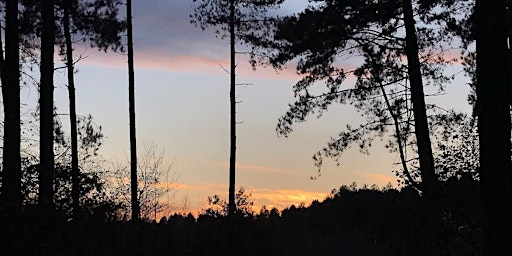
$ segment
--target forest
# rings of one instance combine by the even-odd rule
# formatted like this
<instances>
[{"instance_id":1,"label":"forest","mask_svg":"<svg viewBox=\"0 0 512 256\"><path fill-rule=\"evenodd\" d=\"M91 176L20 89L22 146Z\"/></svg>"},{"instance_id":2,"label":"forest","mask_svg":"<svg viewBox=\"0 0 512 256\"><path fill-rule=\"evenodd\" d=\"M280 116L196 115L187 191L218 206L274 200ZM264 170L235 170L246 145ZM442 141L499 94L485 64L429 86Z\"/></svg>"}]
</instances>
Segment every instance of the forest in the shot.
<instances>
[{"instance_id":1,"label":"forest","mask_svg":"<svg viewBox=\"0 0 512 256\"><path fill-rule=\"evenodd\" d=\"M191 11L188 22L200 30L207 30L228 43L229 67L222 67L229 78L229 126L228 199L213 195L207 198L208 206L196 214L184 212L161 214L167 206L160 199L169 191L159 183L168 169L155 146L141 147L137 143L135 89L134 27L137 17L132 15L132 0L1 0L0 5L0 79L2 97L0 191L0 255L398 255L512 255L512 160L511 156L512 52L512 6L508 0L309 0L306 8L296 13L282 14L278 9L291 0L188 0ZM335 189L324 199L291 206L282 210L265 206L256 211L251 192L242 187L237 190L237 107L240 102L237 96L241 76L237 71L242 54L253 68L268 67L278 71L292 66L301 78L292 86L294 101L277 121L276 132L281 137L291 136L297 124L312 118L319 118L334 105L350 105L362 116L362 122L348 125L316 152L312 159L317 171L312 180L320 178L326 158L338 163L351 146L366 154L377 140L384 140L386 149L398 155L400 168L395 172L400 187L350 184ZM91 115L78 116L75 78L82 57L75 51L85 47L126 56L129 127L129 162L108 172L105 163L98 155L104 142L102 128ZM454 65L462 65L470 90L467 100L472 107L471 114L448 110L427 102L425 97L442 93L455 79L446 70ZM69 110L57 109L55 102L55 73L62 70L66 73ZM21 90L28 85L37 87L38 102L28 115L22 112ZM58 115L69 112L69 124L63 124ZM348 66L343 60L355 60Z\"/></svg>"}]
</instances>

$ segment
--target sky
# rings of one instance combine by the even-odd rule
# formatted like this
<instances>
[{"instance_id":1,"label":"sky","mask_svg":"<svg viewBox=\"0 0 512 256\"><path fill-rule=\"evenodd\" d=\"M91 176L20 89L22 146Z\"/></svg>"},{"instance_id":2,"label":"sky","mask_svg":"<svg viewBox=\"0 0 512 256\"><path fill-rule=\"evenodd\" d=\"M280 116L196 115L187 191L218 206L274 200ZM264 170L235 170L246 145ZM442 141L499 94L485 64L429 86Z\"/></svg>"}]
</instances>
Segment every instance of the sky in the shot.
<instances>
[{"instance_id":1,"label":"sky","mask_svg":"<svg viewBox=\"0 0 512 256\"><path fill-rule=\"evenodd\" d=\"M189 0L134 0L133 8L136 91L136 120L139 155L150 144L165 152L165 164L172 164L171 175L177 179L171 202L176 211L198 211L207 207L207 197L216 194L227 200L229 149L229 76L222 67L229 67L229 42L216 37L212 31L202 31L189 22L193 3ZM362 118L349 106L334 105L319 120L314 116L294 126L294 132L287 138L279 138L275 130L278 118L286 112L289 104L294 101L292 87L298 79L293 67L277 72L269 68L259 68L254 72L244 57L239 56L237 82L251 84L238 87L237 120L242 123L237 126L237 165L236 188L243 187L250 192L257 208L263 205L282 209L292 204L309 203L315 199L323 199L332 189L355 182L383 186L390 182L396 186L396 178L392 171L397 169L398 155L384 148L384 142L375 144L369 155L362 155L356 147L344 153L339 166L327 159L317 180L310 180L317 170L312 160L313 154L327 143L331 136L335 136L349 123L355 124ZM77 64L76 85L78 115L92 115L96 123L102 126L106 138L100 154L107 160L128 163L129 153L127 63L125 55L118 53L103 53L93 49L76 50L75 58L80 54L86 58ZM467 87L461 76L447 88L446 96L426 100L444 107L467 111L469 107L466 102ZM59 112L66 113L68 105L64 70L57 70L55 97ZM287 13L298 11L304 8L306 1L292 0L284 6L282 12ZM22 101L28 101L37 94L37 89L24 89Z\"/></svg>"}]
</instances>

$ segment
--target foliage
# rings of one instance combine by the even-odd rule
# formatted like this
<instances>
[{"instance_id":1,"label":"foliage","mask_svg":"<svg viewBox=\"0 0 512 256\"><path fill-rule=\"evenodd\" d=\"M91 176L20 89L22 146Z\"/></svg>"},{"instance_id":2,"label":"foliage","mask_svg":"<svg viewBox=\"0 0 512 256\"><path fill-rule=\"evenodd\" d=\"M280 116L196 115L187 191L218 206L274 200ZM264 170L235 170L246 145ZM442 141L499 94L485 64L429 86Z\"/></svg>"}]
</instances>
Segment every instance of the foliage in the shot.
<instances>
[{"instance_id":1,"label":"foliage","mask_svg":"<svg viewBox=\"0 0 512 256\"><path fill-rule=\"evenodd\" d=\"M245 218L251 218L254 216L254 212L252 208L254 203L251 199L252 193L247 193L244 187L241 187L235 195L236 210L235 214L236 214ZM201 215L206 216L217 218L222 217L226 217L229 211L228 202L217 195L207 197L209 208L202 210Z\"/></svg>"},{"instance_id":2,"label":"foliage","mask_svg":"<svg viewBox=\"0 0 512 256\"><path fill-rule=\"evenodd\" d=\"M235 19L236 37L244 41L244 37L257 37L265 27L272 23L274 19L267 14L269 10L275 8L281 4L284 0L260 0L256 1L248 0L234 0L235 10ZM210 27L212 27L217 35L223 38L227 37L229 33L230 12L229 11L230 1L220 0L192 0L195 4L193 7L193 12L190 16L192 23L204 30Z\"/></svg>"},{"instance_id":3,"label":"foliage","mask_svg":"<svg viewBox=\"0 0 512 256\"><path fill-rule=\"evenodd\" d=\"M159 151L156 145L152 144L145 147L144 152L138 156L137 161L138 190L137 193L140 206L140 217L144 220L156 220L156 216L161 213L169 210L171 206L168 202L164 201L172 192L176 185L177 179L176 175L172 173L172 164L165 163L164 155L165 151ZM119 198L126 209L130 209L131 203L130 172L129 168L125 166L120 165L115 167L113 174L113 184L116 196Z\"/></svg>"},{"instance_id":4,"label":"foliage","mask_svg":"<svg viewBox=\"0 0 512 256\"><path fill-rule=\"evenodd\" d=\"M474 179L478 179L479 175L479 146L477 129L475 120L462 113L449 112L451 113L436 115L431 117L432 128L432 132L435 139L434 144L436 151L435 156L436 168L436 172L441 180L446 180L453 177L459 179L466 175L470 176Z\"/></svg>"},{"instance_id":5,"label":"foliage","mask_svg":"<svg viewBox=\"0 0 512 256\"><path fill-rule=\"evenodd\" d=\"M106 177L104 167L104 161L99 157L98 152L103 142L104 137L100 127L94 123L93 119L90 115L83 118L78 122L79 150L81 157L79 162L80 170L80 202L84 215L95 215L99 218L105 220L114 220L119 219L119 213L121 206L110 193L110 189L104 178ZM54 119L54 131L55 137L54 150L56 153L54 175L54 201L57 209L60 213L69 217L71 216L71 180L70 149L69 138L64 132L58 119ZM31 138L36 137L37 127L32 127L34 122L28 122L28 126L24 130L24 151L22 155L22 188L23 206L28 207L36 205L38 201L39 189L39 159L33 151L37 145L32 143ZM31 116L37 118L37 113Z\"/></svg>"},{"instance_id":6,"label":"foliage","mask_svg":"<svg viewBox=\"0 0 512 256\"><path fill-rule=\"evenodd\" d=\"M122 206L110 195L108 186L102 177L102 173L98 172L83 172L79 174L80 188L80 203L83 216L92 216L97 215L98 218L105 220L118 220L120 217L119 213ZM55 176L54 187L55 191L54 198L54 202L58 211L65 215L70 216L72 212L71 197L71 166L67 164L56 163L54 172ZM23 158L23 163L22 192L24 201L23 204L27 206L33 206L37 204L38 196L38 179L39 165L37 159L31 159Z\"/></svg>"},{"instance_id":7,"label":"foliage","mask_svg":"<svg viewBox=\"0 0 512 256\"><path fill-rule=\"evenodd\" d=\"M446 181L452 178L459 179L468 176L475 180L479 180L479 151L478 134L476 124L476 120L466 114L453 111L444 112L435 112L429 117L434 155L436 173L438 180ZM409 171L411 176L417 179L420 176L418 166L417 159L411 159ZM395 171L401 185L407 186L407 178L403 172ZM394 146L389 143L388 147Z\"/></svg>"},{"instance_id":8,"label":"foliage","mask_svg":"<svg viewBox=\"0 0 512 256\"><path fill-rule=\"evenodd\" d=\"M0 253L15 252L25 254L54 254L59 253L85 255L110 255L114 254L133 255L225 255L231 251L235 255L337 255L473 255L481 243L477 191L473 181L465 179L449 179L438 193L443 196L437 204L427 206L416 190L408 187L399 190L392 188L379 189L374 186L343 186L321 202L315 201L308 206L290 207L279 214L274 209L268 216L266 210L253 218L230 218L201 215L197 220L191 215L173 214L160 223L99 223L91 221L78 225L45 217L45 221L33 221L33 216L15 224L17 232L13 232L5 239L0 239ZM8 223L0 222L2 230L11 230ZM72 239L70 232L79 235L80 239ZM13 241L9 246L5 246L6 241ZM32 241L29 246L21 241ZM442 215L430 215L439 211ZM232 231L236 236L229 236ZM77 253L76 248L81 248Z\"/></svg>"},{"instance_id":9,"label":"foliage","mask_svg":"<svg viewBox=\"0 0 512 256\"><path fill-rule=\"evenodd\" d=\"M305 122L308 116L315 115L319 118L333 104L338 103L352 105L366 120L358 125L347 125L346 129L331 139L325 147L317 152L313 158L320 171L324 157L333 158L339 165L341 154L355 143L363 153L367 153L376 138L383 138L391 131L395 130L389 144L393 144L390 149L406 156L405 149L413 142L410 135L414 130L410 90L407 66L403 61L406 57L404 32L401 1L388 0L384 1L331 1L315 0L307 9L298 14L282 18L275 28L274 32L249 41L253 46L253 57L255 62L272 65L276 68L283 68L289 61L296 61L298 74L302 75L302 79L294 85L294 94L297 100L289 106L289 110L278 120L277 131L279 135L286 136L292 132L294 123ZM417 24L423 81L438 91L442 91L451 78L443 73L443 67L455 61L445 53L451 52L445 46L453 40L448 33L433 23L425 21ZM410 177L407 182L415 182L414 177ZM404 175L407 176L407 168L403 168ZM411 156L401 161L407 163ZM416 13L422 14L418 7Z\"/></svg>"},{"instance_id":10,"label":"foliage","mask_svg":"<svg viewBox=\"0 0 512 256\"><path fill-rule=\"evenodd\" d=\"M72 22L71 32L78 38L77 42L87 43L93 48L105 51L111 49L115 51L124 51L122 43L121 33L126 30L126 22L120 19L119 8L124 3L120 0L95 0L77 1L57 0L55 2L56 8L55 12L56 16L56 44L60 46L60 51L61 55L65 55L65 44L63 26L64 9L69 8ZM40 1L30 0L22 0L21 2L23 9L21 13L20 26L24 42L32 51L38 49L38 38L41 32L40 23Z\"/></svg>"}]
</instances>

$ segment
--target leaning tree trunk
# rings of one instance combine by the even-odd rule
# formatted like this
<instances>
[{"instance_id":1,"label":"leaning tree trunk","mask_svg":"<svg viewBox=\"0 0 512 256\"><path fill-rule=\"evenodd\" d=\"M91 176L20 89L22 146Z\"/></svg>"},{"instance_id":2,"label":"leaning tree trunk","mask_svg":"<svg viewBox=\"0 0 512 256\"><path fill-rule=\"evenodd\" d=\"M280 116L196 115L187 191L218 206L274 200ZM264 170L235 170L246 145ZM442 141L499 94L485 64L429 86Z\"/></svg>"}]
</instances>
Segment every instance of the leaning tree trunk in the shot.
<instances>
[{"instance_id":1,"label":"leaning tree trunk","mask_svg":"<svg viewBox=\"0 0 512 256\"><path fill-rule=\"evenodd\" d=\"M133 44L133 36L132 13L132 5L131 0L127 0L127 25L128 47L128 62L129 84L129 112L130 134L130 159L131 181L131 193L132 215L132 221L138 221L140 216L140 207L138 197L138 191L137 164L136 136L135 115L135 88L134 67Z\"/></svg>"},{"instance_id":2,"label":"leaning tree trunk","mask_svg":"<svg viewBox=\"0 0 512 256\"><path fill-rule=\"evenodd\" d=\"M40 162L39 185L39 204L42 209L48 210L53 208L53 200L54 160L53 143L54 139L53 130L53 116L54 111L53 104L54 100L53 94L54 86L53 82L54 66L55 25L54 4L54 0L45 0L41 2L42 31L41 35L40 90L39 108L40 110Z\"/></svg>"},{"instance_id":3,"label":"leaning tree trunk","mask_svg":"<svg viewBox=\"0 0 512 256\"><path fill-rule=\"evenodd\" d=\"M229 188L228 211L229 215L234 214L236 210L235 195L235 187L236 165L236 83L235 42L235 5L234 0L230 0L229 32L230 36L230 151L229 174Z\"/></svg>"},{"instance_id":4,"label":"leaning tree trunk","mask_svg":"<svg viewBox=\"0 0 512 256\"><path fill-rule=\"evenodd\" d=\"M405 49L408 63L408 72L410 84L412 106L413 108L415 131L422 182L420 187L427 196L437 184L437 179L435 173L434 161L429 133L428 120L426 112L426 108L421 71L417 38L412 4L411 0L404 0L403 10L404 14L404 22L406 33L406 45Z\"/></svg>"},{"instance_id":5,"label":"leaning tree trunk","mask_svg":"<svg viewBox=\"0 0 512 256\"><path fill-rule=\"evenodd\" d=\"M71 144L71 174L72 188L71 192L72 202L72 209L73 219L75 220L79 219L80 211L79 197L80 193L79 175L78 152L77 120L76 109L76 102L75 91L74 74L73 51L73 45L70 28L70 12L71 4L68 3L64 8L64 15L63 20L66 51L66 64L67 68L68 90L69 100L70 122Z\"/></svg>"},{"instance_id":6,"label":"leaning tree trunk","mask_svg":"<svg viewBox=\"0 0 512 256\"><path fill-rule=\"evenodd\" d=\"M4 133L2 183L2 203L9 211L18 212L21 208L22 199L21 194L21 169L20 146L21 135L20 122L20 73L19 68L20 64L19 47L18 12L18 0L6 0L5 40L6 44L5 55L5 61L3 58L3 53L1 53L0 67L4 110Z\"/></svg>"},{"instance_id":7,"label":"leaning tree trunk","mask_svg":"<svg viewBox=\"0 0 512 256\"><path fill-rule=\"evenodd\" d=\"M512 187L511 138L511 129L510 106L508 97L510 93L511 79L508 54L506 23L506 0L477 0L475 7L476 24L477 82L476 92L477 96L477 108L480 154L480 179L483 196L483 214L484 218L483 237L483 255L512 255L512 223L511 217Z\"/></svg>"}]
</instances>

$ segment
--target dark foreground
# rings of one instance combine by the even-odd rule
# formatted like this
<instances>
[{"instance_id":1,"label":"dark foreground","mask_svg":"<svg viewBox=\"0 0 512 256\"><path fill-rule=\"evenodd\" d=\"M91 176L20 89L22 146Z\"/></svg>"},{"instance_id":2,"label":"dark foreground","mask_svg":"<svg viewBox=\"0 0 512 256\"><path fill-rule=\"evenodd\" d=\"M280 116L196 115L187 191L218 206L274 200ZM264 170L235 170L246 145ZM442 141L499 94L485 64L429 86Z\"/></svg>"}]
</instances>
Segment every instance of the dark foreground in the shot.
<instances>
[{"instance_id":1,"label":"dark foreground","mask_svg":"<svg viewBox=\"0 0 512 256\"><path fill-rule=\"evenodd\" d=\"M280 214L276 211L266 211L254 216L219 217L205 214L196 219L191 216L171 216L168 220L158 224L152 223L107 222L98 218L80 222L69 222L63 217L44 217L34 211L26 211L10 220L4 217L0 220L0 255L477 255L480 235L477 192L473 181L445 183L434 202L426 202L415 190L407 188L399 190L352 189L343 187L323 202L314 202L310 207L291 207Z\"/></svg>"}]
</instances>

